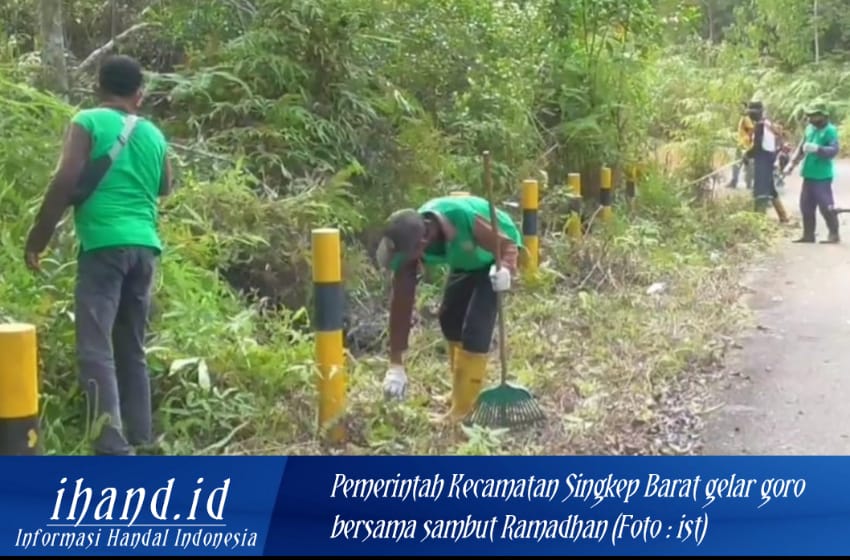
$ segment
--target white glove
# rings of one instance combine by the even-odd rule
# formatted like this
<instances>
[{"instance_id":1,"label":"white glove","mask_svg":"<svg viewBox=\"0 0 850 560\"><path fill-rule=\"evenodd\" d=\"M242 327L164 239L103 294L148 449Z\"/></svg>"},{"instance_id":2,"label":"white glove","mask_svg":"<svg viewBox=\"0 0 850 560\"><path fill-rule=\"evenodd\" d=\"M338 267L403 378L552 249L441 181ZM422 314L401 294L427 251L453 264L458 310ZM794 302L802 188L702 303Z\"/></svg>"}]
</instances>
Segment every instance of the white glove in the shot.
<instances>
[{"instance_id":1,"label":"white glove","mask_svg":"<svg viewBox=\"0 0 850 560\"><path fill-rule=\"evenodd\" d=\"M803 146L803 151L806 153L815 153L817 152L819 147L817 144L813 143L805 143Z\"/></svg>"},{"instance_id":2,"label":"white glove","mask_svg":"<svg viewBox=\"0 0 850 560\"><path fill-rule=\"evenodd\" d=\"M511 276L509 270L503 267L497 269L495 265L492 265L489 274L494 291L501 292L509 290L511 286Z\"/></svg>"},{"instance_id":3,"label":"white glove","mask_svg":"<svg viewBox=\"0 0 850 560\"><path fill-rule=\"evenodd\" d=\"M393 363L388 370L384 378L383 385L384 394L386 399L391 399L402 400L405 396L407 384L407 378L404 367Z\"/></svg>"}]
</instances>

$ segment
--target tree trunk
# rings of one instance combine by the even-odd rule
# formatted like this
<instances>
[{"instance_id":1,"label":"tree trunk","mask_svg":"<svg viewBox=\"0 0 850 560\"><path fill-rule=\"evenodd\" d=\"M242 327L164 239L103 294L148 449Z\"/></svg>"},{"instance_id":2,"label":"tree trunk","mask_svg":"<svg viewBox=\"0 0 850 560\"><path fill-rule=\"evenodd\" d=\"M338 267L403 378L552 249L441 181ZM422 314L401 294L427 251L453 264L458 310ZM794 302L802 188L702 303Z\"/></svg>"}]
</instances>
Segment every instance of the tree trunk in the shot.
<instances>
[{"instance_id":1,"label":"tree trunk","mask_svg":"<svg viewBox=\"0 0 850 560\"><path fill-rule=\"evenodd\" d=\"M818 27L819 23L818 18L818 0L813 0L813 7L814 39L815 59L815 63L819 63L819 57L820 51L819 44Z\"/></svg>"},{"instance_id":2,"label":"tree trunk","mask_svg":"<svg viewBox=\"0 0 850 560\"><path fill-rule=\"evenodd\" d=\"M66 64L62 7L62 0L39 0L40 36L42 64L42 86L49 90L62 95L67 94L69 87L68 73Z\"/></svg>"},{"instance_id":3,"label":"tree trunk","mask_svg":"<svg viewBox=\"0 0 850 560\"><path fill-rule=\"evenodd\" d=\"M708 39L710 44L715 44L715 22L713 6L711 0L704 2L704 7L705 5L707 19L708 29Z\"/></svg>"}]
</instances>

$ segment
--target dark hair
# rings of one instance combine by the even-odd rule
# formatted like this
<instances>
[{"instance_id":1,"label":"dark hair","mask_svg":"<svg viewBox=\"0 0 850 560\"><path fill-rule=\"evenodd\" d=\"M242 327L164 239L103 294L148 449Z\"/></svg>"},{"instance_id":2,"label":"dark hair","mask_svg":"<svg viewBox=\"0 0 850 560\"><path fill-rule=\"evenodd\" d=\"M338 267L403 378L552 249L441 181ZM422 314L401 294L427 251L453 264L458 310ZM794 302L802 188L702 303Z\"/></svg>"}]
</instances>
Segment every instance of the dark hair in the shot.
<instances>
[{"instance_id":1,"label":"dark hair","mask_svg":"<svg viewBox=\"0 0 850 560\"><path fill-rule=\"evenodd\" d=\"M426 229L424 217L418 212L412 209L398 210L390 216L387 226L384 231L384 236L391 240L396 251L404 253L408 253L414 250L425 234Z\"/></svg>"},{"instance_id":2,"label":"dark hair","mask_svg":"<svg viewBox=\"0 0 850 560\"><path fill-rule=\"evenodd\" d=\"M142 68L138 61L128 56L122 55L111 55L104 59L100 65L98 79L101 93L124 98L133 96L140 90L143 82L143 73Z\"/></svg>"}]
</instances>

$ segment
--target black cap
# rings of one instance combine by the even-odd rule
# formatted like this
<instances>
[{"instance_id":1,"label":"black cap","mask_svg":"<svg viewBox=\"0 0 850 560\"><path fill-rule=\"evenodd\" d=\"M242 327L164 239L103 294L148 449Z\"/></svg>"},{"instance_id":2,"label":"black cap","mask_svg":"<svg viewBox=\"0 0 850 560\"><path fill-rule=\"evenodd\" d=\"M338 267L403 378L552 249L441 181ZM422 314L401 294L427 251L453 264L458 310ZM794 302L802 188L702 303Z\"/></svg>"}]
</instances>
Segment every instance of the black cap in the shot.
<instances>
[{"instance_id":1,"label":"black cap","mask_svg":"<svg viewBox=\"0 0 850 560\"><path fill-rule=\"evenodd\" d=\"M395 212L389 217L378 249L377 260L381 266L389 267L400 258L408 257L415 252L419 244L425 235L426 229L425 219L420 213L413 209L404 209Z\"/></svg>"}]
</instances>

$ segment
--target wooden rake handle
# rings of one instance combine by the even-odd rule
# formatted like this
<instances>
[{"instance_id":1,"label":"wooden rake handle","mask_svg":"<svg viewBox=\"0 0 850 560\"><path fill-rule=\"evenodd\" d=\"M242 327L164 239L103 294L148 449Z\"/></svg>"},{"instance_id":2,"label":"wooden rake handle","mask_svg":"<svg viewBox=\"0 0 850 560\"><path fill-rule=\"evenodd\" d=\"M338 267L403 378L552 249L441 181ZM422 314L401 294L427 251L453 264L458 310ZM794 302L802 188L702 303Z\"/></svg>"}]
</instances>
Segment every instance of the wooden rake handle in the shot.
<instances>
[{"instance_id":1,"label":"wooden rake handle","mask_svg":"<svg viewBox=\"0 0 850 560\"><path fill-rule=\"evenodd\" d=\"M492 174L491 156L488 150L482 153L484 168L484 178L485 188L489 203L491 222L491 227L495 235L495 248L494 252L495 260L495 266L497 271L501 270L501 238L498 223L498 218L494 200ZM501 378L502 384L505 384L507 379L507 357L505 325L505 320L503 310L502 293L497 291L496 295L498 319L499 339L499 350L501 366Z\"/></svg>"}]
</instances>

